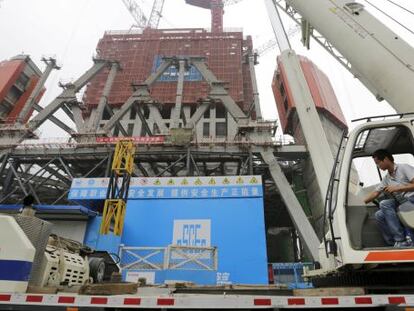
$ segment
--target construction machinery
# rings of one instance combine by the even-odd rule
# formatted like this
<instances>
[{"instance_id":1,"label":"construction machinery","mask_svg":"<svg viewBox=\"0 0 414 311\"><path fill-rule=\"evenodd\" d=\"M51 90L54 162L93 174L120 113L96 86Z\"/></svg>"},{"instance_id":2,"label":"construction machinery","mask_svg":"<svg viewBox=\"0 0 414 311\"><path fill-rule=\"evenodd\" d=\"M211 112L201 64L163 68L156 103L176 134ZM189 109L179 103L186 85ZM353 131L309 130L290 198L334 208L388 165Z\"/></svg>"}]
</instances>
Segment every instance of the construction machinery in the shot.
<instances>
[{"instance_id":1,"label":"construction machinery","mask_svg":"<svg viewBox=\"0 0 414 311\"><path fill-rule=\"evenodd\" d=\"M386 149L397 156L406 155L412 158L414 149L412 107L414 72L414 49L365 9L363 5L355 2L318 0L313 2L297 0L278 1L266 0L270 18L281 50L280 64L288 82L286 91L296 104L297 111L314 166L321 193L326 194L323 242L319 249L319 262L322 268L308 273L316 285L366 285L370 284L409 285L414 274L414 248L398 249L386 246L377 227L374 214L378 207L364 204L364 198L381 180L381 174L374 168L370 174L366 174L372 154L376 149ZM397 115L373 117L359 120L365 123L357 127L351 132L343 135L336 157L333 157L325 138L319 119L314 110L311 97L304 83L304 76L295 53L291 48L283 28L277 7L283 10L302 26L302 41L308 48L311 36L315 38L380 100L385 99L397 111ZM401 214L402 222L412 227L410 218L412 207L408 207Z\"/></svg>"},{"instance_id":2,"label":"construction machinery","mask_svg":"<svg viewBox=\"0 0 414 311\"><path fill-rule=\"evenodd\" d=\"M53 223L35 217L35 210L31 207L35 197L29 195L25 198L25 202L31 202L27 205L24 205L20 214L13 216L0 214L0 226L4 229L0 243L1 252L0 257L0 292L25 292L29 288L47 288L61 286L81 286L91 282L98 283L109 277L105 275L105 268L114 263L106 252L97 252L79 242L53 234L52 235Z\"/></svg>"},{"instance_id":3,"label":"construction machinery","mask_svg":"<svg viewBox=\"0 0 414 311\"><path fill-rule=\"evenodd\" d=\"M146 17L142 9L135 0L122 0L125 6L132 16L136 23L133 27L136 27L141 29L148 28L157 29L159 24L160 19L162 15L162 12L165 0L154 0L151 12L149 17Z\"/></svg>"}]
</instances>

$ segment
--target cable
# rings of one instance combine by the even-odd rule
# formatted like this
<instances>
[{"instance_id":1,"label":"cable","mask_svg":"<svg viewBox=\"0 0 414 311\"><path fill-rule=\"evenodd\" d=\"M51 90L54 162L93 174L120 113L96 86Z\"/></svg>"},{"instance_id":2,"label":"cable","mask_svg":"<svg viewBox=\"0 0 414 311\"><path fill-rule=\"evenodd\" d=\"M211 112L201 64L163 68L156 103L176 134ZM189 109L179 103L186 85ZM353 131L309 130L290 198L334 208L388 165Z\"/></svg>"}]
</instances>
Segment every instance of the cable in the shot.
<instances>
[{"instance_id":1,"label":"cable","mask_svg":"<svg viewBox=\"0 0 414 311\"><path fill-rule=\"evenodd\" d=\"M389 18L402 27L408 31L412 34L414 35L414 31L413 31L398 21L387 13L383 11L383 10L373 4L369 1L367 0L363 0L366 2L376 9Z\"/></svg>"},{"instance_id":2,"label":"cable","mask_svg":"<svg viewBox=\"0 0 414 311\"><path fill-rule=\"evenodd\" d=\"M413 15L414 15L414 11L412 11L406 8L399 4L394 2L395 1L389 0L385 0L400 8Z\"/></svg>"}]
</instances>

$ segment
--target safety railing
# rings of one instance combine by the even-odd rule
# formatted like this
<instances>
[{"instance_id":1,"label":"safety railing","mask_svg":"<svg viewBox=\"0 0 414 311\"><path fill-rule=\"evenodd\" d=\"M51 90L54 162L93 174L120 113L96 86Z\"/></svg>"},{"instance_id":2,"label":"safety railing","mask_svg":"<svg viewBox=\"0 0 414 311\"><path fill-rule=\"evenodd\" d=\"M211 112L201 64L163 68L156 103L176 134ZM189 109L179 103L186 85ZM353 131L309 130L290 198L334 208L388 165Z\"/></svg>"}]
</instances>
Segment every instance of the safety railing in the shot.
<instances>
[{"instance_id":1,"label":"safety railing","mask_svg":"<svg viewBox=\"0 0 414 311\"><path fill-rule=\"evenodd\" d=\"M218 264L217 257L218 259L218 251L216 247L201 247L183 246L169 245L166 250L166 259L164 267L165 269L178 270L207 270L212 271L217 270Z\"/></svg>"},{"instance_id":2,"label":"safety railing","mask_svg":"<svg viewBox=\"0 0 414 311\"><path fill-rule=\"evenodd\" d=\"M120 262L120 266L122 270L130 270L134 269L139 270L160 270L164 269L165 255L166 247L133 247L121 246L119 252Z\"/></svg>"},{"instance_id":3,"label":"safety railing","mask_svg":"<svg viewBox=\"0 0 414 311\"><path fill-rule=\"evenodd\" d=\"M218 251L216 247L199 247L170 245L166 247L137 247L121 246L119 251L120 263L120 268L123 270L201 270L213 271L217 270L218 264Z\"/></svg>"}]
</instances>

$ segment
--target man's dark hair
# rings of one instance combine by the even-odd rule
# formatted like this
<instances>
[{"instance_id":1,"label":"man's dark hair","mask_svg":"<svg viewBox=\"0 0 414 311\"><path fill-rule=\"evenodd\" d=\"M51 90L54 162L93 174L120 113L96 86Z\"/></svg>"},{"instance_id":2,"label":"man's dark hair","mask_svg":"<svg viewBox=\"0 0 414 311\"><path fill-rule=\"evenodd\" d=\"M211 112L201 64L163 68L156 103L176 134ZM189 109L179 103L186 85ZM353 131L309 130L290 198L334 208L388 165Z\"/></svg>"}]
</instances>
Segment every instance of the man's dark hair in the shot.
<instances>
[{"instance_id":1,"label":"man's dark hair","mask_svg":"<svg viewBox=\"0 0 414 311\"><path fill-rule=\"evenodd\" d=\"M26 206L31 206L34 202L35 199L33 195L30 194L26 196L23 200L23 205Z\"/></svg>"},{"instance_id":2,"label":"man's dark hair","mask_svg":"<svg viewBox=\"0 0 414 311\"><path fill-rule=\"evenodd\" d=\"M384 149L377 149L372 155L372 157L382 161L386 158L387 158L391 161L394 162L394 160L393 156L388 150Z\"/></svg>"}]
</instances>

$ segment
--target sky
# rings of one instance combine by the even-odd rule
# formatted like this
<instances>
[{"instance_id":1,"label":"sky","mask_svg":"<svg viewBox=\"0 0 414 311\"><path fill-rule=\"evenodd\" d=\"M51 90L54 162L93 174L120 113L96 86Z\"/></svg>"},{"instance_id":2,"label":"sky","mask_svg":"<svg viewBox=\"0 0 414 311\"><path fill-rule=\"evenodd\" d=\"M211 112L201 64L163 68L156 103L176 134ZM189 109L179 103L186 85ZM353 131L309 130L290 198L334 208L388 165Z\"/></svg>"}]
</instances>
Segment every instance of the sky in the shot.
<instances>
[{"instance_id":1,"label":"sky","mask_svg":"<svg viewBox=\"0 0 414 311\"><path fill-rule=\"evenodd\" d=\"M2 0L0 4L0 61L22 53L29 54L40 68L45 69L40 59L44 56L55 56L62 69L52 73L47 82L47 91L42 100L41 106L48 105L61 91L57 83L74 81L90 67L97 43L106 30L128 30L134 21L121 0ZM292 47L297 53L308 57L329 76L347 121L366 116L393 113L392 108L385 102L378 102L370 92L332 57L315 42L311 42L311 49L307 50L301 46L299 32L290 38ZM224 27L243 28L244 35L251 35L256 48L274 37L263 0L243 0L238 3L225 7ZM185 0L166 0L159 28L210 28L210 11L184 4ZM271 88L271 83L276 64L277 48L267 52L258 59L260 63L256 68L262 112L265 119L272 120L277 119L277 112ZM389 14L395 17L409 28L414 30L414 16L392 5L386 0L371 0ZM404 29L368 5L364 0L360 0L372 14L376 15L402 38L414 46L414 35ZM54 137L66 135L58 128L48 122L40 128L40 136L45 137ZM414 11L414 0L395 0L393 1ZM137 0L148 15L153 0ZM282 17L287 29L293 27L294 23L282 13ZM63 113L57 116L71 124Z\"/></svg>"}]
</instances>

